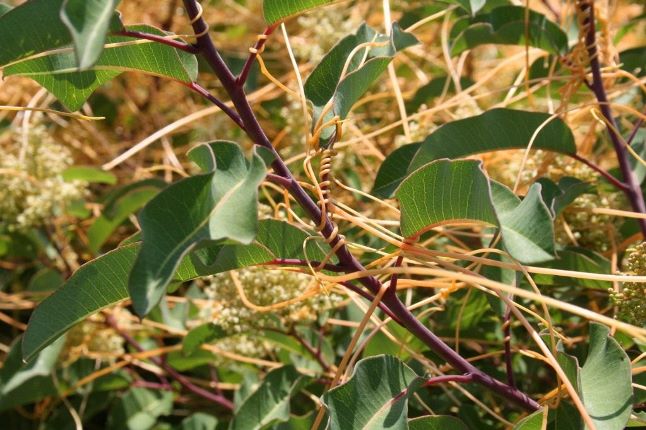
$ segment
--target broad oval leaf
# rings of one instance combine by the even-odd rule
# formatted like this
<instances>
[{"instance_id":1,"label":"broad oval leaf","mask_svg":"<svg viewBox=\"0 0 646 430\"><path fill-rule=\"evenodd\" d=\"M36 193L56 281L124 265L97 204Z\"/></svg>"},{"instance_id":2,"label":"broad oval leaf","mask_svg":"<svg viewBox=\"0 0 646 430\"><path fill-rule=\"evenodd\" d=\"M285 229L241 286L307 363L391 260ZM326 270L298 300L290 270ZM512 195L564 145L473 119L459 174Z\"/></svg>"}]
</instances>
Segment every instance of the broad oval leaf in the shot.
<instances>
[{"instance_id":1,"label":"broad oval leaf","mask_svg":"<svg viewBox=\"0 0 646 430\"><path fill-rule=\"evenodd\" d=\"M390 197L401 181L410 173L429 162L442 158L454 159L482 153L501 150L527 148L536 132L532 148L557 152L572 155L576 153L574 137L568 126L558 118L547 122L550 118L549 114L508 109L492 109L482 114L444 124L428 136L423 142L403 146L389 155L379 169L372 193L383 198ZM538 128L544 124L543 128L537 132ZM502 129L505 133L501 134Z\"/></svg>"},{"instance_id":2,"label":"broad oval leaf","mask_svg":"<svg viewBox=\"0 0 646 430\"><path fill-rule=\"evenodd\" d=\"M328 409L330 430L358 430L407 429L408 399L424 380L404 363L395 357L383 355L363 359L357 363L351 378L344 384L331 390L323 396L322 400Z\"/></svg>"},{"instance_id":3,"label":"broad oval leaf","mask_svg":"<svg viewBox=\"0 0 646 430\"><path fill-rule=\"evenodd\" d=\"M499 227L499 222L494 206L488 179L482 169L482 163L475 160L461 160L453 161L442 159L428 164L414 172L403 182L395 194L400 203L401 211L401 232L406 237L417 236L435 226L447 223L475 221Z\"/></svg>"},{"instance_id":4,"label":"broad oval leaf","mask_svg":"<svg viewBox=\"0 0 646 430\"><path fill-rule=\"evenodd\" d=\"M490 13L479 15L474 18L467 18L457 22L452 30L453 40L451 55L457 55L466 50L483 44L527 45L539 48L556 55L566 54L568 47L568 41L567 36L559 26L546 18L543 14L532 11L527 11L523 6L502 6L493 9Z\"/></svg>"},{"instance_id":5,"label":"broad oval leaf","mask_svg":"<svg viewBox=\"0 0 646 430\"><path fill-rule=\"evenodd\" d=\"M629 420L632 409L633 397L631 362L626 353L616 340L610 336L610 331L606 326L593 322L590 326L589 343L589 348L586 360L580 372L580 386L581 396L587 411L598 429L609 430L622 430Z\"/></svg>"},{"instance_id":6,"label":"broad oval leaf","mask_svg":"<svg viewBox=\"0 0 646 430\"><path fill-rule=\"evenodd\" d=\"M128 276L133 266L140 244L133 243L107 253L84 265L71 276L63 286L41 302L31 315L22 343L22 355L24 360L31 360L37 353L55 340L77 323L100 310L118 303L128 298ZM302 245L309 234L302 230L283 221L271 220L262 220L259 224L255 241L249 245L220 243L203 247L184 259L175 276L175 280L184 281L225 271L264 263L277 258L306 258ZM326 253L317 246L315 241L309 241L307 258L320 259Z\"/></svg>"},{"instance_id":7,"label":"broad oval leaf","mask_svg":"<svg viewBox=\"0 0 646 430\"><path fill-rule=\"evenodd\" d=\"M69 30L74 44L78 68L83 71L94 65L102 53L110 23L114 15L114 11L120 0L65 0L60 11L61 20Z\"/></svg>"},{"instance_id":8,"label":"broad oval leaf","mask_svg":"<svg viewBox=\"0 0 646 430\"><path fill-rule=\"evenodd\" d=\"M339 0L263 0L263 13L266 23L273 24L299 14L318 7L333 3Z\"/></svg>"},{"instance_id":9,"label":"broad oval leaf","mask_svg":"<svg viewBox=\"0 0 646 430\"><path fill-rule=\"evenodd\" d=\"M413 35L402 30L397 23L394 22L391 36L379 34L372 28L364 24L359 28L356 34L347 36L338 43L322 60L307 79L304 88L306 97L313 104L313 122L314 126L325 124L337 116L342 120L347 116L353 106L363 95L387 67L397 52L419 43ZM334 134L334 126L322 128L320 138L323 147ZM375 42L378 46L367 46L362 50L360 46Z\"/></svg>"},{"instance_id":10,"label":"broad oval leaf","mask_svg":"<svg viewBox=\"0 0 646 430\"><path fill-rule=\"evenodd\" d=\"M523 263L530 264L551 260L554 254L554 236L552 219L549 210L542 200L539 183L532 186L528 194L522 201L503 185L495 183L490 183L481 166L481 162L476 160L452 160L442 159L432 162L415 171L403 181L396 193L401 209L401 232L406 237L416 237L433 227L448 223L477 222L500 228L504 247L511 256Z\"/></svg>"},{"instance_id":11,"label":"broad oval leaf","mask_svg":"<svg viewBox=\"0 0 646 430\"><path fill-rule=\"evenodd\" d=\"M513 430L543 430L544 410L539 410L524 418L518 422L514 424Z\"/></svg>"},{"instance_id":12,"label":"broad oval leaf","mask_svg":"<svg viewBox=\"0 0 646 430\"><path fill-rule=\"evenodd\" d=\"M293 366L289 365L270 371L256 391L246 398L237 410L229 428L233 430L262 430L273 424L288 421L290 417L290 399L310 380L298 372Z\"/></svg>"},{"instance_id":13,"label":"broad oval leaf","mask_svg":"<svg viewBox=\"0 0 646 430\"><path fill-rule=\"evenodd\" d=\"M492 182L493 199L500 224L504 247L512 256L523 263L530 264L553 260L555 252L555 240L551 213L541 198L541 184L533 184L522 201L503 185Z\"/></svg>"},{"instance_id":14,"label":"broad oval leaf","mask_svg":"<svg viewBox=\"0 0 646 430\"><path fill-rule=\"evenodd\" d=\"M106 47L92 68L82 72L77 71L76 58L71 48L63 51L15 62L4 69L4 76L27 76L34 80L51 92L70 110L78 110L92 93L100 86L125 71L136 71L186 82L193 82L197 75L197 58L193 55L162 44L151 42L139 43L137 39L121 36L108 36ZM131 26L127 30L140 31L158 35L167 34L150 26Z\"/></svg>"},{"instance_id":15,"label":"broad oval leaf","mask_svg":"<svg viewBox=\"0 0 646 430\"><path fill-rule=\"evenodd\" d=\"M163 190L144 207L139 216L142 232L143 245L130 275L129 289L135 311L143 317L159 302L183 257L201 242L208 240L231 239L243 244L251 244L257 232L257 197L258 187L266 175L266 167L264 161L255 152L248 163L239 146L230 142L215 142L210 144L215 161L215 168L213 172L184 179Z\"/></svg>"}]
</instances>

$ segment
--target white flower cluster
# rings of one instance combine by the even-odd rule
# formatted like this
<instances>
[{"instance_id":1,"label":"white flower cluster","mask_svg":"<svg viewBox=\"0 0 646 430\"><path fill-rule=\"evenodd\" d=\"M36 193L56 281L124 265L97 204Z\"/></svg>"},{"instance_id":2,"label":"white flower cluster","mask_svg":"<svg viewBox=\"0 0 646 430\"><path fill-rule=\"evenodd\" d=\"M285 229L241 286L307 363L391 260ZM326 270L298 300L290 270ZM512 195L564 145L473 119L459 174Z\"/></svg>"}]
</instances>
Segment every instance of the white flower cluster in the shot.
<instances>
[{"instance_id":1,"label":"white flower cluster","mask_svg":"<svg viewBox=\"0 0 646 430\"><path fill-rule=\"evenodd\" d=\"M646 325L646 284L634 282L623 282L620 292L616 292L612 289L609 290L611 300L617 308L617 317L622 320L638 326L642 326ZM628 274L641 276L646 275L646 241L633 248L628 250L625 265L628 270Z\"/></svg>"},{"instance_id":2,"label":"white flower cluster","mask_svg":"<svg viewBox=\"0 0 646 430\"><path fill-rule=\"evenodd\" d=\"M67 334L65 346L61 356L62 361L66 363L72 363L80 358L89 356L109 360L125 353L125 342L122 336L114 330L106 325L102 318L97 315L89 318L73 327ZM127 312L125 309L120 312Z\"/></svg>"},{"instance_id":3,"label":"white flower cluster","mask_svg":"<svg viewBox=\"0 0 646 430\"><path fill-rule=\"evenodd\" d=\"M344 9L328 7L311 11L304 15L298 18L298 22L304 30L305 34L309 33L308 40L301 43L294 43L293 48L296 55L300 60L313 64L317 64L324 56L339 40L355 31L360 23L359 17L352 14L344 13ZM352 8L345 8L346 11Z\"/></svg>"},{"instance_id":4,"label":"white flower cluster","mask_svg":"<svg viewBox=\"0 0 646 430\"><path fill-rule=\"evenodd\" d=\"M336 295L317 294L317 295L270 312L260 313L244 305L230 274L224 273L213 276L205 291L212 304L205 311L211 315L213 322L232 334L248 333L263 327L289 326L313 321L317 318L319 313L331 307L340 301L340 297ZM313 277L305 274L281 270L271 270L259 267L238 270L237 274L246 297L256 306L267 306L288 301L300 297L310 289Z\"/></svg>"},{"instance_id":5,"label":"white flower cluster","mask_svg":"<svg viewBox=\"0 0 646 430\"><path fill-rule=\"evenodd\" d=\"M51 138L43 127L37 127L30 130L27 142L15 141L9 145L0 148L0 227L10 231L23 231L43 225L47 219L61 214L67 204L82 197L86 192L87 183L79 181L64 182L61 173L74 163L69 151Z\"/></svg>"}]
</instances>

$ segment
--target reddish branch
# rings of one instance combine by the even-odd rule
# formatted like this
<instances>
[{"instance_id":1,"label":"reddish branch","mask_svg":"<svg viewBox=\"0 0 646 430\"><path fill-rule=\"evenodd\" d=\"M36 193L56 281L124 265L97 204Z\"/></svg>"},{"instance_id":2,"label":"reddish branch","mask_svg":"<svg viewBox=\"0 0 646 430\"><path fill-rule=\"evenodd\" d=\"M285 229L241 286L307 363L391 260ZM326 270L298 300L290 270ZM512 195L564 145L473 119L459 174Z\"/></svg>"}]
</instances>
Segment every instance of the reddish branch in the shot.
<instances>
[{"instance_id":1,"label":"reddish branch","mask_svg":"<svg viewBox=\"0 0 646 430\"><path fill-rule=\"evenodd\" d=\"M230 98L242 121L246 133L254 143L270 150L276 156L272 166L275 175L282 177L287 185L286 189L307 213L315 224L321 223L322 214L318 205L296 180L269 140L254 113L244 91L244 82L236 78L225 64L207 31L208 26L202 17L198 18L200 7L195 0L184 0L184 4L196 35L201 35L197 40L196 45L200 53L216 74ZM474 381L528 410L533 411L538 409L540 405L524 393L488 375L474 366L452 349L418 320L412 312L404 305L396 294L386 294L382 303L401 325L405 327L457 370L465 374L471 374ZM364 267L349 250L347 246L340 246L336 252L339 262L348 273L365 271ZM374 296L382 289L380 281L370 276L359 280ZM335 226L327 216L321 234L328 239L332 236ZM339 239L338 236L331 241L330 246L335 249Z\"/></svg>"},{"instance_id":2,"label":"reddish branch","mask_svg":"<svg viewBox=\"0 0 646 430\"><path fill-rule=\"evenodd\" d=\"M592 76L592 81L589 85L597 100L602 114L606 123L606 128L615 151L626 188L625 192L634 211L638 213L646 213L646 206L642 192L636 176L631 168L627 148L618 133L618 127L612 112L603 82L596 38L594 11L594 1L583 0L576 3L584 18L582 25L586 31L585 42L588 54ZM639 219L638 221L643 237L646 238L646 219Z\"/></svg>"},{"instance_id":3,"label":"reddish branch","mask_svg":"<svg viewBox=\"0 0 646 430\"><path fill-rule=\"evenodd\" d=\"M159 357L150 357L150 360L156 365L160 367L171 377L186 389L194 394L213 402L231 411L234 411L234 404L224 396L210 392L192 383L189 379L167 364L164 360ZM130 334L120 328L114 316L106 314L105 319L106 323L120 335L126 342L139 351L145 350Z\"/></svg>"}]
</instances>

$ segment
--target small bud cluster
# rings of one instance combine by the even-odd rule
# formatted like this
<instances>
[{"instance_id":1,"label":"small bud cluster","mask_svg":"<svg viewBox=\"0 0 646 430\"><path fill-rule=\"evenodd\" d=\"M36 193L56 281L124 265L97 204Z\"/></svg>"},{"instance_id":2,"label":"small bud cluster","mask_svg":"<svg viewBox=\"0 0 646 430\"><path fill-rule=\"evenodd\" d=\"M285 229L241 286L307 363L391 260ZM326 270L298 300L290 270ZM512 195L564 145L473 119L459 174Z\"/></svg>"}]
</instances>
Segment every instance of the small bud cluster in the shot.
<instances>
[{"instance_id":1,"label":"small bud cluster","mask_svg":"<svg viewBox=\"0 0 646 430\"><path fill-rule=\"evenodd\" d=\"M644 326L646 323L646 284L634 282L624 282L621 288L621 291L617 292L612 289L609 290L611 300L617 308L617 318L638 326ZM646 242L643 242L634 248L628 251L628 256L625 261L625 265L628 270L628 274L642 276L646 275Z\"/></svg>"},{"instance_id":2,"label":"small bud cluster","mask_svg":"<svg viewBox=\"0 0 646 430\"><path fill-rule=\"evenodd\" d=\"M293 42L294 51L297 57L303 62L311 64L317 64L332 47L342 38L354 32L360 23L359 17L352 14L343 13L344 9L334 8L325 8L314 10L309 13L302 16L297 20L301 27L310 33L315 43L308 43L305 40L300 43ZM344 8L347 10L352 8Z\"/></svg>"},{"instance_id":3,"label":"small bud cluster","mask_svg":"<svg viewBox=\"0 0 646 430\"><path fill-rule=\"evenodd\" d=\"M578 245L601 252L607 251L610 247L611 232L619 228L622 219L614 216L592 213L593 208L621 208L627 205L623 193L601 188L594 193L586 193L576 198L563 212L562 219L557 220L555 227L556 241L564 245L573 243L562 222L565 221ZM556 182L565 177L573 177L585 182L594 184L598 181L596 172L587 166L581 163L564 156L551 154L538 150L528 158L521 175L521 184L533 183L538 177L546 177ZM494 159L488 171L493 178L509 185L515 183L523 153L515 154L512 162Z\"/></svg>"},{"instance_id":4,"label":"small bud cluster","mask_svg":"<svg viewBox=\"0 0 646 430\"><path fill-rule=\"evenodd\" d=\"M233 334L248 333L254 329L279 325L286 326L314 321L319 313L331 307L341 299L337 295L331 295L319 294L313 297L267 313L260 313L246 306L241 299L235 284L229 273L214 275L206 289L207 296L211 300L212 306L205 310L211 314L213 323L218 325ZM306 293L312 285L312 277L301 273L279 270L271 270L259 267L240 269L237 273L246 297L256 306L268 306L297 298Z\"/></svg>"},{"instance_id":5,"label":"small bud cluster","mask_svg":"<svg viewBox=\"0 0 646 430\"><path fill-rule=\"evenodd\" d=\"M15 141L10 145L0 148L0 227L8 231L22 231L41 226L50 218L61 214L67 205L85 194L87 184L80 181L65 182L62 177L62 172L74 163L69 151L63 146L54 141L43 127L31 128L26 142Z\"/></svg>"},{"instance_id":6,"label":"small bud cluster","mask_svg":"<svg viewBox=\"0 0 646 430\"><path fill-rule=\"evenodd\" d=\"M61 360L66 363L72 363L80 358L90 356L96 358L111 359L119 356L125 353L125 342L122 336L114 330L106 325L101 316L95 315L80 323L73 327L67 334L65 346L61 355ZM119 309L120 312L128 312L124 309Z\"/></svg>"}]
</instances>

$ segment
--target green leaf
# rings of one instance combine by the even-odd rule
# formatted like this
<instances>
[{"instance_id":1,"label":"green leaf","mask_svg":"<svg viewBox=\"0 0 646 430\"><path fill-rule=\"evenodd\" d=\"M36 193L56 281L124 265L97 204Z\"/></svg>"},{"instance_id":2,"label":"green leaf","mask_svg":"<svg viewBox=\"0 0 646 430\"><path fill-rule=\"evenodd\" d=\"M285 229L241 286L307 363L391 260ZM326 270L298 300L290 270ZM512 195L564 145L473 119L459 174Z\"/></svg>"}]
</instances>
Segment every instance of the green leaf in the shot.
<instances>
[{"instance_id":1,"label":"green leaf","mask_svg":"<svg viewBox=\"0 0 646 430\"><path fill-rule=\"evenodd\" d=\"M400 203L401 211L401 232L406 237L417 236L431 228L448 222L463 221L477 221L494 226L500 226L493 203L488 179L483 171L481 162L474 160L461 160L453 161L442 159L430 163L414 172L403 181L395 194Z\"/></svg>"},{"instance_id":2,"label":"green leaf","mask_svg":"<svg viewBox=\"0 0 646 430\"><path fill-rule=\"evenodd\" d=\"M60 11L62 21L70 31L74 45L79 70L85 70L94 65L102 53L110 23L119 0L65 0Z\"/></svg>"},{"instance_id":3,"label":"green leaf","mask_svg":"<svg viewBox=\"0 0 646 430\"><path fill-rule=\"evenodd\" d=\"M420 87L416 92L410 101L406 102L406 108L407 112L417 112L423 104L427 103L434 98L438 97L445 93L448 94L455 92L455 85L450 76L443 76L435 77L428 83ZM460 85L462 89L466 88L473 85L473 81L468 78L464 77L460 79Z\"/></svg>"},{"instance_id":4,"label":"green leaf","mask_svg":"<svg viewBox=\"0 0 646 430\"><path fill-rule=\"evenodd\" d=\"M570 204L579 196L592 191L594 187L589 183L585 182L573 177L562 177L557 184L547 178L541 178L536 181L542 185L542 191L543 199L546 203L554 217L560 215L566 207Z\"/></svg>"},{"instance_id":5,"label":"green leaf","mask_svg":"<svg viewBox=\"0 0 646 430\"><path fill-rule=\"evenodd\" d=\"M98 252L114 230L127 220L129 216L141 208L157 194L166 184L162 181L154 179L149 179L129 184L117 190L109 195L106 200L102 214L93 223L89 228L87 232L89 241L89 247L94 253Z\"/></svg>"},{"instance_id":6,"label":"green leaf","mask_svg":"<svg viewBox=\"0 0 646 430\"><path fill-rule=\"evenodd\" d=\"M78 110L92 93L100 86L125 71L136 71L186 82L193 82L197 75L197 61L195 55L158 43L139 43L136 39L120 36L108 36L107 45L118 44L106 47L94 66L90 70L78 72L74 53L70 49L32 59L16 62L4 69L4 76L27 76L34 80L51 92L70 110ZM158 35L167 34L150 26L131 26L128 30L140 31Z\"/></svg>"},{"instance_id":7,"label":"green leaf","mask_svg":"<svg viewBox=\"0 0 646 430\"><path fill-rule=\"evenodd\" d=\"M43 350L29 363L25 364L21 359L21 345L19 340L14 343L0 370L0 411L5 410L36 401L46 396L55 395L57 391L52 381L51 374L55 369L58 357L65 343L65 339L61 338Z\"/></svg>"},{"instance_id":8,"label":"green leaf","mask_svg":"<svg viewBox=\"0 0 646 430\"><path fill-rule=\"evenodd\" d=\"M167 415L172 412L173 400L173 394L171 391L157 390L152 390L141 388L131 388L126 394L119 399L110 412L108 422L108 429L146 430L152 428L160 416Z\"/></svg>"},{"instance_id":9,"label":"green leaf","mask_svg":"<svg viewBox=\"0 0 646 430\"><path fill-rule=\"evenodd\" d=\"M191 355L198 348L203 344L222 338L227 336L227 332L220 327L212 323L205 323L189 331L182 341L182 352L187 355Z\"/></svg>"},{"instance_id":10,"label":"green leaf","mask_svg":"<svg viewBox=\"0 0 646 430\"><path fill-rule=\"evenodd\" d=\"M393 152L380 167L373 190L374 194L382 198L390 197L401 181L410 173L431 161L443 158L460 158L482 153L501 150L526 148L539 127L551 117L547 114L508 109L492 109L482 114L445 124L429 135L423 142L406 145ZM554 119L545 125L537 134L531 148L552 151L567 154L576 154L576 148L572 133L566 124L560 119Z\"/></svg>"},{"instance_id":11,"label":"green leaf","mask_svg":"<svg viewBox=\"0 0 646 430\"><path fill-rule=\"evenodd\" d=\"M12 9L12 6L8 5L4 3L0 3L0 17Z\"/></svg>"},{"instance_id":12,"label":"green leaf","mask_svg":"<svg viewBox=\"0 0 646 430\"><path fill-rule=\"evenodd\" d=\"M230 425L230 430L261 430L272 424L288 421L290 417L290 399L308 382L308 378L301 374L292 366L283 366L268 373L259 387L240 405Z\"/></svg>"},{"instance_id":13,"label":"green leaf","mask_svg":"<svg viewBox=\"0 0 646 430\"><path fill-rule=\"evenodd\" d=\"M411 419L408 424L409 430L448 430L446 429L455 430L469 430L467 426L458 418L451 416L446 416L438 415L436 416L428 416Z\"/></svg>"},{"instance_id":14,"label":"green leaf","mask_svg":"<svg viewBox=\"0 0 646 430\"><path fill-rule=\"evenodd\" d=\"M523 263L530 264L550 260L554 257L555 249L553 223L551 215L541 196L541 184L533 184L522 202L507 188L499 184L492 182L493 200L500 223L503 243L507 251L515 258ZM506 203L502 204L501 194L505 194Z\"/></svg>"},{"instance_id":15,"label":"green leaf","mask_svg":"<svg viewBox=\"0 0 646 430\"><path fill-rule=\"evenodd\" d=\"M623 51L619 54L623 69L633 74L638 78L646 76L646 47L642 46Z\"/></svg>"},{"instance_id":16,"label":"green leaf","mask_svg":"<svg viewBox=\"0 0 646 430\"><path fill-rule=\"evenodd\" d=\"M386 69L397 52L419 43L417 39L410 33L405 32L394 22L391 36L379 34L373 29L364 24L359 28L356 34L347 36L338 43L322 60L307 79L304 88L306 97L313 105L313 122L315 126L319 121L322 125L337 116L342 120L346 118L352 107L365 93L374 82ZM320 137L323 145L331 139L335 131L335 126L330 126L323 129ZM386 46L380 46L355 50L358 46L370 42L379 43ZM331 108L325 113L328 104Z\"/></svg>"},{"instance_id":17,"label":"green leaf","mask_svg":"<svg viewBox=\"0 0 646 430\"><path fill-rule=\"evenodd\" d=\"M593 322L590 326L589 341L590 345L585 363L581 369L581 395L587 411L598 429L608 430L623 429L629 418L632 408L633 390L632 385L631 362L623 349L615 339L610 336L608 327Z\"/></svg>"},{"instance_id":18,"label":"green leaf","mask_svg":"<svg viewBox=\"0 0 646 430\"><path fill-rule=\"evenodd\" d=\"M395 357L384 355L364 359L358 362L351 377L346 383L327 392L322 399L328 410L330 418L329 428L333 430L384 429L407 429L408 399L423 381L412 369Z\"/></svg>"},{"instance_id":19,"label":"green leaf","mask_svg":"<svg viewBox=\"0 0 646 430\"><path fill-rule=\"evenodd\" d=\"M542 430L543 426L542 427L543 421L543 414L544 414L543 410L539 410L524 418L518 422L514 425L513 430Z\"/></svg>"},{"instance_id":20,"label":"green leaf","mask_svg":"<svg viewBox=\"0 0 646 430\"><path fill-rule=\"evenodd\" d=\"M62 176L64 181L68 182L76 180L94 183L99 183L112 185L116 184L117 180L116 175L98 168L86 166L72 166L62 172Z\"/></svg>"},{"instance_id":21,"label":"green leaf","mask_svg":"<svg viewBox=\"0 0 646 430\"><path fill-rule=\"evenodd\" d=\"M76 324L94 313L128 298L128 276L132 268L140 246L137 242L107 253L84 265L71 276L63 286L43 301L32 313L22 343L23 360L30 360L40 351ZM305 258L303 244L309 235L302 230L283 221L271 220L264 220L259 223L258 232L254 243L247 245L227 243L204 247L185 258L176 273L175 280L182 282L201 276L205 276L251 265L260 264L278 258ZM319 259L326 254L312 241L308 241L308 258Z\"/></svg>"},{"instance_id":22,"label":"green leaf","mask_svg":"<svg viewBox=\"0 0 646 430\"><path fill-rule=\"evenodd\" d=\"M487 0L447 0L451 3L454 3L460 6L470 14L473 15L485 6Z\"/></svg>"},{"instance_id":23,"label":"green leaf","mask_svg":"<svg viewBox=\"0 0 646 430\"><path fill-rule=\"evenodd\" d=\"M206 414L201 412L197 412L184 419L181 423L177 430L215 430L217 425L218 421L214 416Z\"/></svg>"},{"instance_id":24,"label":"green leaf","mask_svg":"<svg viewBox=\"0 0 646 430\"><path fill-rule=\"evenodd\" d=\"M540 266L549 268L582 272L604 274L611 273L611 265L609 260L591 250L582 248L570 247L558 251L557 258ZM613 286L610 282L604 281L566 277L543 274L537 274L534 277L536 284L545 285L568 286L577 285L587 288L591 288L607 290Z\"/></svg>"},{"instance_id":25,"label":"green leaf","mask_svg":"<svg viewBox=\"0 0 646 430\"><path fill-rule=\"evenodd\" d=\"M530 46L542 49L553 54L559 55L566 54L568 47L568 41L567 36L558 25L547 19L545 15L530 10L528 14L526 9L521 6L502 6L493 9L490 13L479 15L474 18L466 18L457 22L452 30L453 42L451 50L451 55L457 55L466 50L485 44L493 44Z\"/></svg>"},{"instance_id":26,"label":"green leaf","mask_svg":"<svg viewBox=\"0 0 646 430\"><path fill-rule=\"evenodd\" d=\"M71 42L69 31L61 21L59 15L63 0L31 0L0 15L0 44L3 48L0 52L0 65L4 65L21 58L63 46Z\"/></svg>"},{"instance_id":27,"label":"green leaf","mask_svg":"<svg viewBox=\"0 0 646 430\"><path fill-rule=\"evenodd\" d=\"M452 161L444 159L434 161L415 171L403 181L396 193L401 209L401 232L406 237L416 237L433 227L447 223L466 222L479 222L500 228L504 246L511 256L527 265L552 259L554 252L554 236L551 216L540 195L540 184L533 185L527 196L521 201L508 189L500 184L490 183L481 167L481 162L474 160L460 160Z\"/></svg>"},{"instance_id":28,"label":"green leaf","mask_svg":"<svg viewBox=\"0 0 646 430\"><path fill-rule=\"evenodd\" d=\"M273 24L277 22L321 6L333 3L338 0L263 0L263 12L265 20L268 24Z\"/></svg>"},{"instance_id":29,"label":"green leaf","mask_svg":"<svg viewBox=\"0 0 646 430\"><path fill-rule=\"evenodd\" d=\"M26 361L31 360L38 352L51 343L67 330L90 315L102 309L120 302L128 297L126 285L126 281L139 246L132 245L112 251L93 261L84 265L58 290L47 298L35 309L30 318L28 327L22 340L22 356Z\"/></svg>"},{"instance_id":30,"label":"green leaf","mask_svg":"<svg viewBox=\"0 0 646 430\"><path fill-rule=\"evenodd\" d=\"M232 239L243 244L252 243L257 231L257 197L258 187L266 175L266 165L255 152L248 163L238 145L228 142L217 142L210 144L217 169L213 172L185 179L166 188L148 203L140 213L139 219L143 235L143 245L130 275L129 289L135 311L143 317L159 302L183 257L199 243L207 240Z\"/></svg>"}]
</instances>

